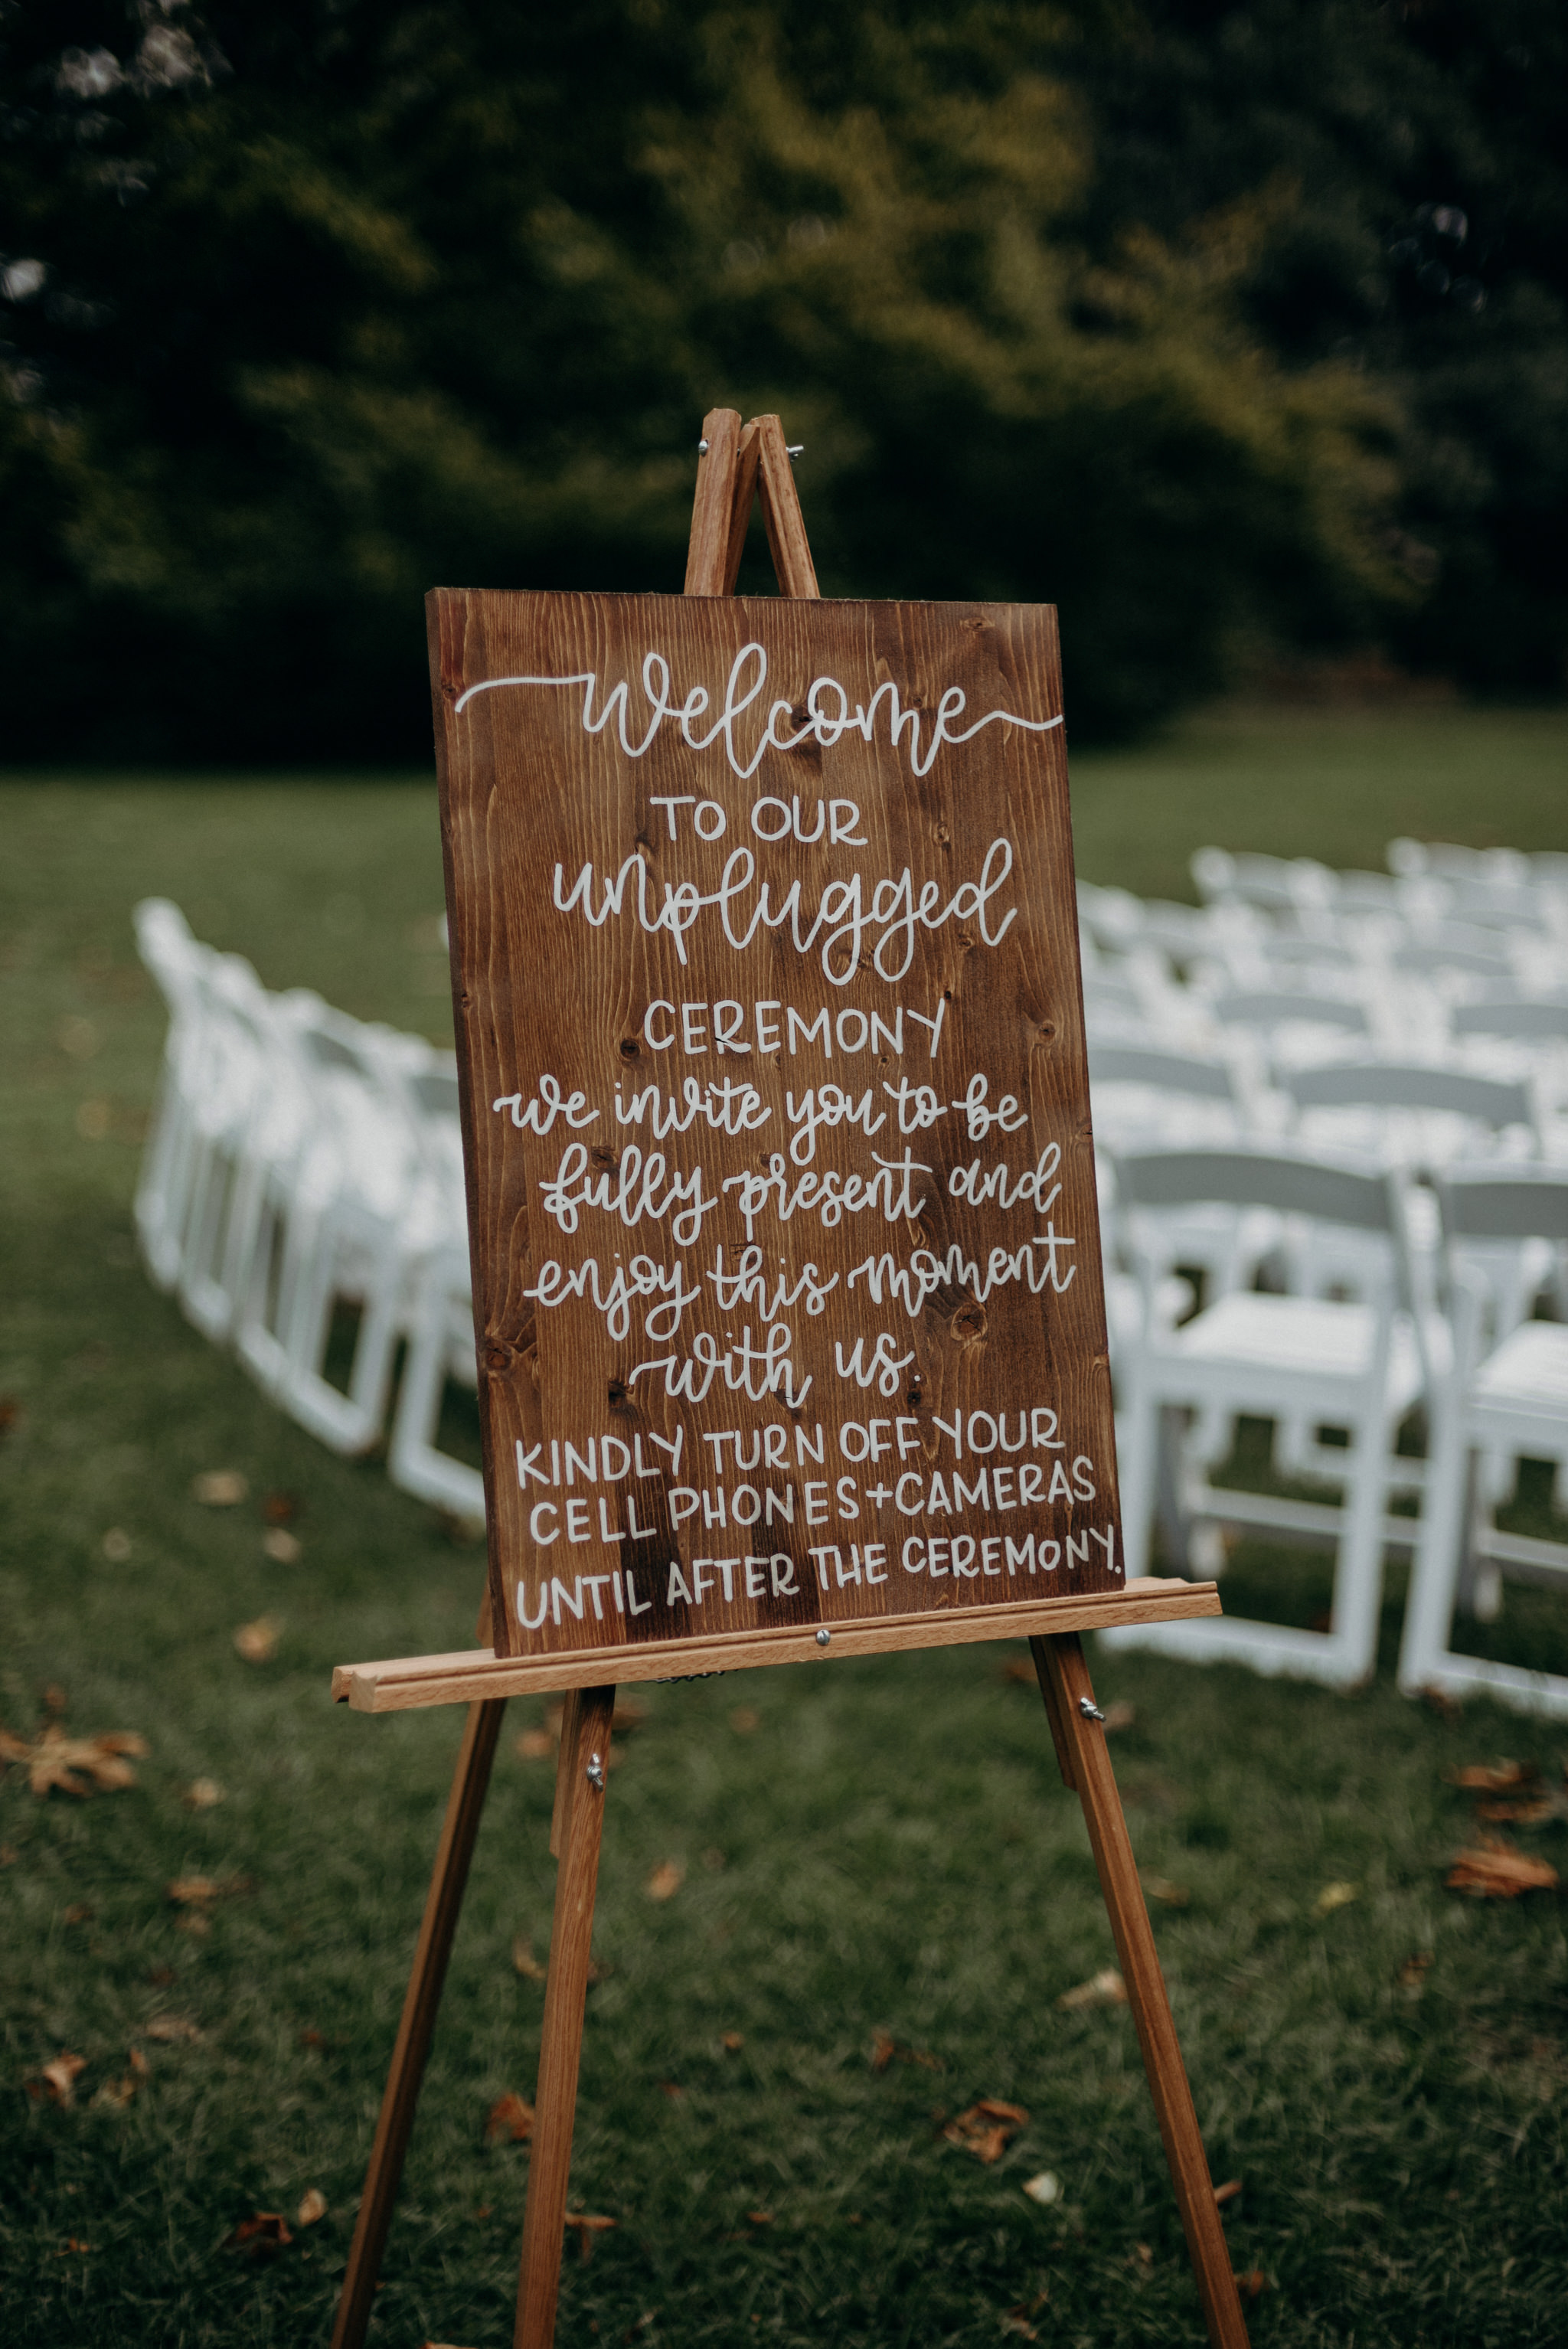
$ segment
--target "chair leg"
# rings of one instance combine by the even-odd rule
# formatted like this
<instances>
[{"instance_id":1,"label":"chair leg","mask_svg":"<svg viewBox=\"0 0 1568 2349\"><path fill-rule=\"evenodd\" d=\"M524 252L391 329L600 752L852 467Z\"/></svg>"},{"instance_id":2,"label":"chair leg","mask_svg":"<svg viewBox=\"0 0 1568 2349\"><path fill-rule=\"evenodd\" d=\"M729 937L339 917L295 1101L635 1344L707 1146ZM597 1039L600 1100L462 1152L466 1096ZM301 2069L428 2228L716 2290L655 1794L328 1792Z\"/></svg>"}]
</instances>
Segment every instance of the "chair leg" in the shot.
<instances>
[{"instance_id":1,"label":"chair leg","mask_svg":"<svg viewBox=\"0 0 1568 2349\"><path fill-rule=\"evenodd\" d=\"M1356 1436L1335 1577L1333 1599L1333 1635L1346 1654L1347 1684L1355 1685L1370 1677L1375 1668L1382 1588L1383 1524L1386 1498L1387 1444L1370 1412Z\"/></svg>"},{"instance_id":2,"label":"chair leg","mask_svg":"<svg viewBox=\"0 0 1568 2349\"><path fill-rule=\"evenodd\" d=\"M1460 1426L1448 1414L1434 1418L1428 1485L1406 1609L1398 1675L1399 1686L1406 1693L1417 1693L1429 1682L1432 1671L1449 1649L1469 1506L1472 1455Z\"/></svg>"}]
</instances>

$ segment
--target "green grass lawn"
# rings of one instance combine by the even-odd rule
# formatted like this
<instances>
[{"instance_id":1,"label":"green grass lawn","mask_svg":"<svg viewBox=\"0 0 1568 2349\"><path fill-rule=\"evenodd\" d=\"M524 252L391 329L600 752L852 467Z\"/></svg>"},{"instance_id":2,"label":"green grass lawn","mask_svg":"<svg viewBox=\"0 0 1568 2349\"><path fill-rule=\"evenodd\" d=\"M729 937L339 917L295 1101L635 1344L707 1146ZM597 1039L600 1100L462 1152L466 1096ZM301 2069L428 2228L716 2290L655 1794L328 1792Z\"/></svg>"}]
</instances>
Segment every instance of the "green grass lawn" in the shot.
<instances>
[{"instance_id":1,"label":"green grass lawn","mask_svg":"<svg viewBox=\"0 0 1568 2349\"><path fill-rule=\"evenodd\" d=\"M30 1735L56 1688L73 1732L138 1731L151 1749L129 1791L36 1801L16 1769L0 1780L0 2339L21 2349L325 2343L457 1737L455 1713L365 1720L327 1702L335 1661L470 1643L482 1555L389 1487L380 1464L335 1460L285 1421L147 1284L132 1245L129 1206L164 1023L131 949L130 905L160 891L274 985L310 984L353 1011L449 1036L434 793L423 782L14 780L1 785L0 1300L0 1723ZM1127 2011L1061 2012L1058 1996L1113 1961L1079 1812L1057 1783L1038 1696L1006 1675L1020 1650L975 1648L649 1689L611 1779L573 2182L573 2207L616 2219L563 2272L562 2344L990 2344L1195 2343L1202 2326ZM1244 2180L1226 2220L1236 2267L1269 2280L1248 2319L1262 2344L1550 2344L1568 2338L1568 1951L1560 1895L1480 1905L1444 1889L1446 1865L1478 1828L1445 1771L1506 1754L1562 1777L1563 1734L1477 1705L1446 1720L1394 1692L1395 1593L1377 1684L1355 1698L1130 1657L1095 1664L1100 1696L1136 1709L1112 1743L1141 1867L1187 1895L1152 1911L1214 2177ZM1182 895L1189 851L1206 839L1375 864L1391 832L1563 846L1568 718L1456 711L1401 718L1219 713L1147 751L1075 763L1079 857L1090 877ZM383 2344L509 2341L527 2150L485 2138L486 2114L507 2089L531 2096L542 1992L510 1953L549 1940L551 1764L515 1750L546 1708L518 1703L508 1720L372 2333ZM939 2122L985 2095L1021 2104L1030 2119L994 2167L944 2139ZM1320 1606L1315 1561L1246 1552L1226 1588ZM293 2214L314 2187L329 2211L272 2257L224 2245L256 2209ZM1511 1594L1493 1651L1538 1652L1559 1633ZM262 1502L297 1495L300 1563L267 1558ZM68 2107L25 2089L63 2051L86 2059ZM203 1508L191 1479L212 1467L244 1473L244 1505ZM273 1661L243 1661L232 1632L263 1614L282 1621ZM193 1912L166 1889L196 1874L235 1887ZM1568 1835L1550 1822L1518 1837L1568 1873ZM875 2031L931 2061L872 2065ZM1043 2168L1061 2180L1048 2209L1020 2190ZM685 1873L666 1901L644 1888L666 1860ZM217 1780L222 1802L187 1808L196 1779Z\"/></svg>"}]
</instances>

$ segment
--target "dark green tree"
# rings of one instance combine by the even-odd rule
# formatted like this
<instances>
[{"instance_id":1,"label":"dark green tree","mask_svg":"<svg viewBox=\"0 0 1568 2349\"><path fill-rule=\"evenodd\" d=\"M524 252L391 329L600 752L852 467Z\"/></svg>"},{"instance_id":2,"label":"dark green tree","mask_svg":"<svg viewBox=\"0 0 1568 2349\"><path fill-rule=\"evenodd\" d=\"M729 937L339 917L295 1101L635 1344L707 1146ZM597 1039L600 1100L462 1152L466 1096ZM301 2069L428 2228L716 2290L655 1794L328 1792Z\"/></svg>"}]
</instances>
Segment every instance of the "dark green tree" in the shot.
<instances>
[{"instance_id":1,"label":"dark green tree","mask_svg":"<svg viewBox=\"0 0 1568 2349\"><path fill-rule=\"evenodd\" d=\"M1062 605L1074 728L1125 731L1217 685L1247 645L1396 636L1410 656L1485 675L1470 605L1512 596L1521 623L1496 630L1498 683L1538 680L1562 635L1527 513L1563 410L1551 281L1510 245L1479 264L1483 311L1431 295L1423 191L1487 203L1378 126L1391 96L1487 166L1491 38L1477 9L1443 47L1426 10L1412 34L1343 0L1227 9L971 5L707 6L606 0L546 15L480 0L0 0L0 614L6 755L420 757L428 734L418 598L430 583L677 586L698 417L710 403L779 408L808 450L800 481L826 591L1050 598ZM1333 102L1302 71L1315 32L1342 34ZM1542 153L1520 204L1535 223L1560 186ZM1494 409L1508 378L1513 458Z\"/></svg>"}]
</instances>

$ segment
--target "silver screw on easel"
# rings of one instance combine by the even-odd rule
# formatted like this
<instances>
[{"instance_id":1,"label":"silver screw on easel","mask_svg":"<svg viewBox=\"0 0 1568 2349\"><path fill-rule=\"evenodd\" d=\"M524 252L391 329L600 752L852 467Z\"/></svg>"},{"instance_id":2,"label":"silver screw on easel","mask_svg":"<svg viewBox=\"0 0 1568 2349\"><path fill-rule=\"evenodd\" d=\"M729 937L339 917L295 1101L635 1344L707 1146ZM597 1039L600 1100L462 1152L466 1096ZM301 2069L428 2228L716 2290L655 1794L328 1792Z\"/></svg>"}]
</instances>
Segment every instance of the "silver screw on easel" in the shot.
<instances>
[{"instance_id":1,"label":"silver screw on easel","mask_svg":"<svg viewBox=\"0 0 1568 2349\"><path fill-rule=\"evenodd\" d=\"M701 438L697 444L699 455L704 456L708 453L709 444L706 438Z\"/></svg>"},{"instance_id":2,"label":"silver screw on easel","mask_svg":"<svg viewBox=\"0 0 1568 2349\"><path fill-rule=\"evenodd\" d=\"M815 1635L817 1645L823 1647L829 1646L830 1639L830 1631L824 1626L819 1629Z\"/></svg>"},{"instance_id":3,"label":"silver screw on easel","mask_svg":"<svg viewBox=\"0 0 1568 2349\"><path fill-rule=\"evenodd\" d=\"M1078 1709L1083 1718L1104 1723L1106 1716L1094 1701L1088 1697L1081 1697L1078 1701Z\"/></svg>"},{"instance_id":4,"label":"silver screw on easel","mask_svg":"<svg viewBox=\"0 0 1568 2349\"><path fill-rule=\"evenodd\" d=\"M588 1780L598 1791L603 1791L605 1784L605 1773L603 1764L598 1753L593 1753L586 1766L585 1774Z\"/></svg>"}]
</instances>

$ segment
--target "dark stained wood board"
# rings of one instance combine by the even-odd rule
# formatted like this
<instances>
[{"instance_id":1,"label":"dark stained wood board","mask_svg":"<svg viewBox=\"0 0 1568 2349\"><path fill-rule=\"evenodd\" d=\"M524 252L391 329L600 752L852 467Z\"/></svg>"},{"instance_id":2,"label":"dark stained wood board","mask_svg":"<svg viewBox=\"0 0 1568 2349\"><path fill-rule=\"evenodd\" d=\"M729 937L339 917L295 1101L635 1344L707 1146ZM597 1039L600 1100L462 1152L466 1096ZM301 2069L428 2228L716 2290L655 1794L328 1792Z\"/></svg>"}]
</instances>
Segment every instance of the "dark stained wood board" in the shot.
<instances>
[{"instance_id":1,"label":"dark stained wood board","mask_svg":"<svg viewBox=\"0 0 1568 2349\"><path fill-rule=\"evenodd\" d=\"M1000 1607L1122 1588L1055 610L1047 607L434 591L428 602L468 1180L496 1651L548 1656L655 1641L678 1670L682 1641L717 1634ZM776 919L798 885L799 924Z\"/></svg>"}]
</instances>

